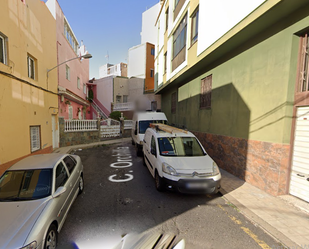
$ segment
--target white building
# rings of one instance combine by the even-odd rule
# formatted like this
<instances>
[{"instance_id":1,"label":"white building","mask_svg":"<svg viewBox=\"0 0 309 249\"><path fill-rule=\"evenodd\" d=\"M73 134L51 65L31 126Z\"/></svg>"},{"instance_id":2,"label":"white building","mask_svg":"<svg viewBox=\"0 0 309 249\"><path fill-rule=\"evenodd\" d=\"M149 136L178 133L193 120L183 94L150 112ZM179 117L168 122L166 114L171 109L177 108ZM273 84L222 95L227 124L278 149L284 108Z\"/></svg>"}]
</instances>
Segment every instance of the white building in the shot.
<instances>
[{"instance_id":1,"label":"white building","mask_svg":"<svg viewBox=\"0 0 309 249\"><path fill-rule=\"evenodd\" d=\"M99 78L102 78L112 76L120 76L127 77L127 64L123 63L120 63L115 65L107 63L99 68Z\"/></svg>"},{"instance_id":2,"label":"white building","mask_svg":"<svg viewBox=\"0 0 309 249\"><path fill-rule=\"evenodd\" d=\"M162 4L158 3L157 4L153 6L149 9L142 13L142 23L141 40L141 44L147 43L148 42L154 44L156 43L157 37L157 30L155 25L156 19L160 10Z\"/></svg>"}]
</instances>

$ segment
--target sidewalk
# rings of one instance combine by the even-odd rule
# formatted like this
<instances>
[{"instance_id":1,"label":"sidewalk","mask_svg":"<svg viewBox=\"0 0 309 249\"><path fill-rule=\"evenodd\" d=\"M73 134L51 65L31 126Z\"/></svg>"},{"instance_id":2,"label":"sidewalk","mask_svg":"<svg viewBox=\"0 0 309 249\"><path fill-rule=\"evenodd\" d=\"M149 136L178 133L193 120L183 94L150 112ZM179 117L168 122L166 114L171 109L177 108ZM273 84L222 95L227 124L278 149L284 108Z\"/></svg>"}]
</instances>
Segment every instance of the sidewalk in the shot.
<instances>
[{"instance_id":1,"label":"sidewalk","mask_svg":"<svg viewBox=\"0 0 309 249\"><path fill-rule=\"evenodd\" d=\"M131 138L121 138L117 139L114 139L103 141L87 144L83 144L70 146L64 147L59 148L52 152L55 153L66 154L72 152L70 151L75 150L89 148L99 146L105 144L105 145L119 143L130 141L131 141Z\"/></svg>"},{"instance_id":2,"label":"sidewalk","mask_svg":"<svg viewBox=\"0 0 309 249\"><path fill-rule=\"evenodd\" d=\"M221 192L226 199L235 206L243 214L254 223L255 223L280 242L286 247L291 248L309 248L309 203L304 202L295 197L289 195L277 197L272 196L225 171L220 169L222 176L221 185ZM118 139L103 141L95 143L70 146L60 148L54 151L54 153L69 153L73 150L95 147L104 144L112 144L126 142L131 140L131 138L121 138Z\"/></svg>"},{"instance_id":3,"label":"sidewalk","mask_svg":"<svg viewBox=\"0 0 309 249\"><path fill-rule=\"evenodd\" d=\"M274 197L236 177L221 169L222 177L221 183L222 187L221 192L226 199L234 205L235 205L240 212L267 232L288 248L301 248L301 246L309 249L309 204L289 195L281 197ZM295 206L298 202L302 203L302 207L299 208Z\"/></svg>"}]
</instances>

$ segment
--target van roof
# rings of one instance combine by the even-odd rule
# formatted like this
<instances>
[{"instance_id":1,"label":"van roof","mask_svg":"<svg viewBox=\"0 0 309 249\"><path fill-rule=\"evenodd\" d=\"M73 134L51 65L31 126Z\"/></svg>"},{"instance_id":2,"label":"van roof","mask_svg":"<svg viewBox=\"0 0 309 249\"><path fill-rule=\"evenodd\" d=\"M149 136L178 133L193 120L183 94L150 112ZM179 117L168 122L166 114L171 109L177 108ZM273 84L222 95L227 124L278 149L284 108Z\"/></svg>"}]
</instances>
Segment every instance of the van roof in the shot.
<instances>
[{"instance_id":1,"label":"van roof","mask_svg":"<svg viewBox=\"0 0 309 249\"><path fill-rule=\"evenodd\" d=\"M140 120L167 120L167 119L164 113L162 112L140 112L135 114L133 119Z\"/></svg>"},{"instance_id":2,"label":"van roof","mask_svg":"<svg viewBox=\"0 0 309 249\"><path fill-rule=\"evenodd\" d=\"M181 129L171 126L163 124L150 124L150 129L151 129L156 133L157 137L175 137L179 136L184 137L196 137L192 133L186 130Z\"/></svg>"}]
</instances>

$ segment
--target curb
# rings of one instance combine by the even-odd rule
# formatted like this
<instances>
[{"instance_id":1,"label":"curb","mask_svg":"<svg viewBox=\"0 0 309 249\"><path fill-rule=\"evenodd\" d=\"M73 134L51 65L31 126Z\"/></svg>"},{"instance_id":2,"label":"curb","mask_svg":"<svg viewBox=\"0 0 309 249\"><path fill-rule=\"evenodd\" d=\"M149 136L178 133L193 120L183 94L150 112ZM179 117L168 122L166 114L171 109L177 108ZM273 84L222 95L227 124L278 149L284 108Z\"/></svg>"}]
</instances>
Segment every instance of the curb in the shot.
<instances>
[{"instance_id":1,"label":"curb","mask_svg":"<svg viewBox=\"0 0 309 249\"><path fill-rule=\"evenodd\" d=\"M284 248L299 248L300 246L294 242L285 235L269 224L264 220L254 213L249 209L239 202L232 196L226 191L221 187L220 192L225 200L231 203L239 209L242 214L252 222L252 223L260 228L268 234L277 241L282 244Z\"/></svg>"}]
</instances>

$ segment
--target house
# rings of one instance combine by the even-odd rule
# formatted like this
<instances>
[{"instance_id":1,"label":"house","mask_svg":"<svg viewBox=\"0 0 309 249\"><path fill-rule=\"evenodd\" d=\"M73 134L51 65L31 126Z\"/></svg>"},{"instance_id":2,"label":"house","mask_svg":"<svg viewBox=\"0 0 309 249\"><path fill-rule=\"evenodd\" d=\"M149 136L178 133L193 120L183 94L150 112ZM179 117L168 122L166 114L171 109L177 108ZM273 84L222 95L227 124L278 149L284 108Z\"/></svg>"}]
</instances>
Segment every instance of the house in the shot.
<instances>
[{"instance_id":1,"label":"house","mask_svg":"<svg viewBox=\"0 0 309 249\"><path fill-rule=\"evenodd\" d=\"M65 119L92 119L90 103L86 100L87 94L87 84L89 80L89 59L78 59L76 58L87 54L86 48L82 41L80 45L72 29L59 4L57 0L48 0L46 4L56 21L57 27L56 31L57 43L57 64L65 63L57 68L58 72L58 94L59 116Z\"/></svg>"},{"instance_id":2,"label":"house","mask_svg":"<svg viewBox=\"0 0 309 249\"><path fill-rule=\"evenodd\" d=\"M27 4L19 0L11 0L1 2L0 16L0 94L0 176L10 166L24 157L35 154L48 153L52 152L53 148L58 147L58 97L57 86L58 79L56 71L52 71L47 75L47 70L52 68L57 65L56 28L56 23L45 4L40 1L27 1Z\"/></svg>"},{"instance_id":3,"label":"house","mask_svg":"<svg viewBox=\"0 0 309 249\"><path fill-rule=\"evenodd\" d=\"M184 126L195 133L210 155L222 168L255 186L273 195L291 194L309 202L309 173L308 154L309 150L308 135L309 123L308 52L309 6L308 1L296 0L256 0L252 1L236 0L207 1L189 0L164 0L156 22L159 35L156 45L155 72L157 76L155 83L156 91L162 98L162 109L166 114L169 121L179 126Z\"/></svg>"},{"instance_id":4,"label":"house","mask_svg":"<svg viewBox=\"0 0 309 249\"><path fill-rule=\"evenodd\" d=\"M127 77L127 64L125 63L119 63L115 65L107 63L99 68L99 78L102 78L112 76L118 76Z\"/></svg>"}]
</instances>

